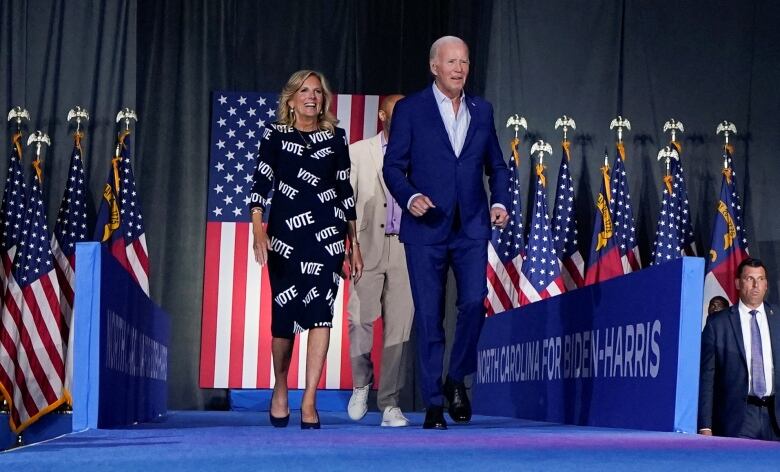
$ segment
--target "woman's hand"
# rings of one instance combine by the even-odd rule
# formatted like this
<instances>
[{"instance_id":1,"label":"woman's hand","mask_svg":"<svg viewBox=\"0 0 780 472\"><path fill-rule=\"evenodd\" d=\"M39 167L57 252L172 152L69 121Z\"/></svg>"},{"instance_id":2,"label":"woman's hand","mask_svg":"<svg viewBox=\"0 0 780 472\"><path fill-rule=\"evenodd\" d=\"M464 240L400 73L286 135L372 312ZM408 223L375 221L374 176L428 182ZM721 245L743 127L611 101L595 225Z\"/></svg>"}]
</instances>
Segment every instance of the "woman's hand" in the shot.
<instances>
[{"instance_id":1,"label":"woman's hand","mask_svg":"<svg viewBox=\"0 0 780 472\"><path fill-rule=\"evenodd\" d=\"M268 252L271 248L270 244L270 240L261 222L257 222L253 221L253 237L254 235L253 248L256 262L257 262L262 266L267 263L268 256Z\"/></svg>"},{"instance_id":2,"label":"woman's hand","mask_svg":"<svg viewBox=\"0 0 780 472\"><path fill-rule=\"evenodd\" d=\"M362 256L360 250L360 246L353 243L349 257L349 261L350 275L353 283L357 283L362 276L363 272L363 263Z\"/></svg>"}]
</instances>

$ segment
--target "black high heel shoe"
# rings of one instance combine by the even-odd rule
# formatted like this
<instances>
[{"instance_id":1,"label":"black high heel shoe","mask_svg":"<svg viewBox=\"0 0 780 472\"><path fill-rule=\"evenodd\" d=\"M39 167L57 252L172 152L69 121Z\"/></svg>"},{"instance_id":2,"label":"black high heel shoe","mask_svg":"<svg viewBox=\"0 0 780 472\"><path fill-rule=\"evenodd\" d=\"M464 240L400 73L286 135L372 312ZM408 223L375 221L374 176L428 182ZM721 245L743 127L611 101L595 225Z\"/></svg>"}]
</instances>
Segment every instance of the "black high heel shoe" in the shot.
<instances>
[{"instance_id":1,"label":"black high heel shoe","mask_svg":"<svg viewBox=\"0 0 780 472\"><path fill-rule=\"evenodd\" d=\"M273 427L280 428L287 427L289 422L290 417L289 408L288 413L285 417L277 417L273 416L271 411L271 407L273 400L273 393L269 405L269 418L270 422Z\"/></svg>"},{"instance_id":2,"label":"black high heel shoe","mask_svg":"<svg viewBox=\"0 0 780 472\"><path fill-rule=\"evenodd\" d=\"M274 417L269 409L269 418L271 425L277 428L287 427L289 422L290 416L289 412L285 417Z\"/></svg>"},{"instance_id":3,"label":"black high heel shoe","mask_svg":"<svg viewBox=\"0 0 780 472\"><path fill-rule=\"evenodd\" d=\"M318 411L314 410L317 414L317 421L315 422L307 422L303 420L303 413L301 413L301 421L300 425L302 430L307 429L320 429L321 427L320 419Z\"/></svg>"}]
</instances>

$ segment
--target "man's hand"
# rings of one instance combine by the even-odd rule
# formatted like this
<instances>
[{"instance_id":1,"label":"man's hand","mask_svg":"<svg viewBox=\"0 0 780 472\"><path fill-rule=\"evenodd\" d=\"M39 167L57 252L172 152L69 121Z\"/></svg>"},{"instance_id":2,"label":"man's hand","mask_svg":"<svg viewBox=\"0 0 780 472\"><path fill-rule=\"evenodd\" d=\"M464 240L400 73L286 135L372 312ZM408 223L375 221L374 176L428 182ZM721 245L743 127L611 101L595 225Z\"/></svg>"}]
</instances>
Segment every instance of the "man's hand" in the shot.
<instances>
[{"instance_id":1,"label":"man's hand","mask_svg":"<svg viewBox=\"0 0 780 472\"><path fill-rule=\"evenodd\" d=\"M490 209L491 220L491 224L498 227L503 228L505 227L508 221L508 215L505 209L498 207L494 207Z\"/></svg>"},{"instance_id":2,"label":"man's hand","mask_svg":"<svg viewBox=\"0 0 780 472\"><path fill-rule=\"evenodd\" d=\"M421 194L414 198L409 206L409 210L412 215L416 217L420 217L424 215L428 210L435 207L431 200L426 196Z\"/></svg>"},{"instance_id":3,"label":"man's hand","mask_svg":"<svg viewBox=\"0 0 780 472\"><path fill-rule=\"evenodd\" d=\"M706 429L706 428L704 429L699 429L698 432L701 435L708 436L712 436L712 430L710 429Z\"/></svg>"}]
</instances>

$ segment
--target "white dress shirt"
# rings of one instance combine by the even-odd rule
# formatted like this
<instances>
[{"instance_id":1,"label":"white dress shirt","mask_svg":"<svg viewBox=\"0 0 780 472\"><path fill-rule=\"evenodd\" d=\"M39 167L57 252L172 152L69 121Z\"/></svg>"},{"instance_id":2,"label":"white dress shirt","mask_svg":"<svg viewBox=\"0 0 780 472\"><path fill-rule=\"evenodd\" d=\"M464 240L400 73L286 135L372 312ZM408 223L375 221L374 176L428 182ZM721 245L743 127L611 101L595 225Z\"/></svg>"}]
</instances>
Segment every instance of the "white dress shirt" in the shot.
<instances>
[{"instance_id":1,"label":"white dress shirt","mask_svg":"<svg viewBox=\"0 0 780 472\"><path fill-rule=\"evenodd\" d=\"M471 117L468 107L465 102L465 94L462 89L459 99L460 103L456 116L453 106L453 99L451 99L439 90L435 82L431 85L435 97L439 111L453 149L458 158L463 148Z\"/></svg>"},{"instance_id":2,"label":"white dress shirt","mask_svg":"<svg viewBox=\"0 0 780 472\"><path fill-rule=\"evenodd\" d=\"M761 337L761 341L765 379L765 383L767 390L766 396L774 395L773 382L773 361L767 316L763 302L757 309L756 317ZM740 300L738 304L738 308L748 370L748 393L753 396L752 385L752 380L751 363L752 359L751 346L752 337L751 332L752 315L750 313L751 309Z\"/></svg>"}]
</instances>

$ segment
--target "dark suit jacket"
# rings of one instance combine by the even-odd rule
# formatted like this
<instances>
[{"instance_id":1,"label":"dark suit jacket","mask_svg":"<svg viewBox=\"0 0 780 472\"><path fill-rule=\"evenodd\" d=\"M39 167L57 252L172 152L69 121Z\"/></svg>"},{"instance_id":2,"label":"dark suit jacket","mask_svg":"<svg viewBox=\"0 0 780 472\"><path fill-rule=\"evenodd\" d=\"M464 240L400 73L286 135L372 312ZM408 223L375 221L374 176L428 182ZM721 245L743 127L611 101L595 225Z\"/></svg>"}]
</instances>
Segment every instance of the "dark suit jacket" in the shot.
<instances>
[{"instance_id":1,"label":"dark suit jacket","mask_svg":"<svg viewBox=\"0 0 780 472\"><path fill-rule=\"evenodd\" d=\"M491 234L488 199L485 192L483 173L487 174L491 197L490 204L500 203L509 209L509 172L503 158L494 127L492 106L481 98L465 95L465 103L470 112L471 120L460 156L456 156L450 143L431 86L398 102L394 110L389 141L384 160L383 175L389 191L405 210L411 195L421 193L429 197L437 207L428 211L423 217L417 218L405 211L402 217L400 238L403 242L415 244L433 244L443 242L449 235L453 223L455 207L459 209L462 227L468 237L474 239L489 239Z\"/></svg>"},{"instance_id":2,"label":"dark suit jacket","mask_svg":"<svg viewBox=\"0 0 780 472\"><path fill-rule=\"evenodd\" d=\"M738 304L727 309L710 315L702 334L698 424L699 428L711 428L714 435L725 436L738 436L745 413L746 398L748 394L748 369L738 309ZM780 340L780 314L769 303L764 303L768 321L774 368L775 418L780 410Z\"/></svg>"}]
</instances>

